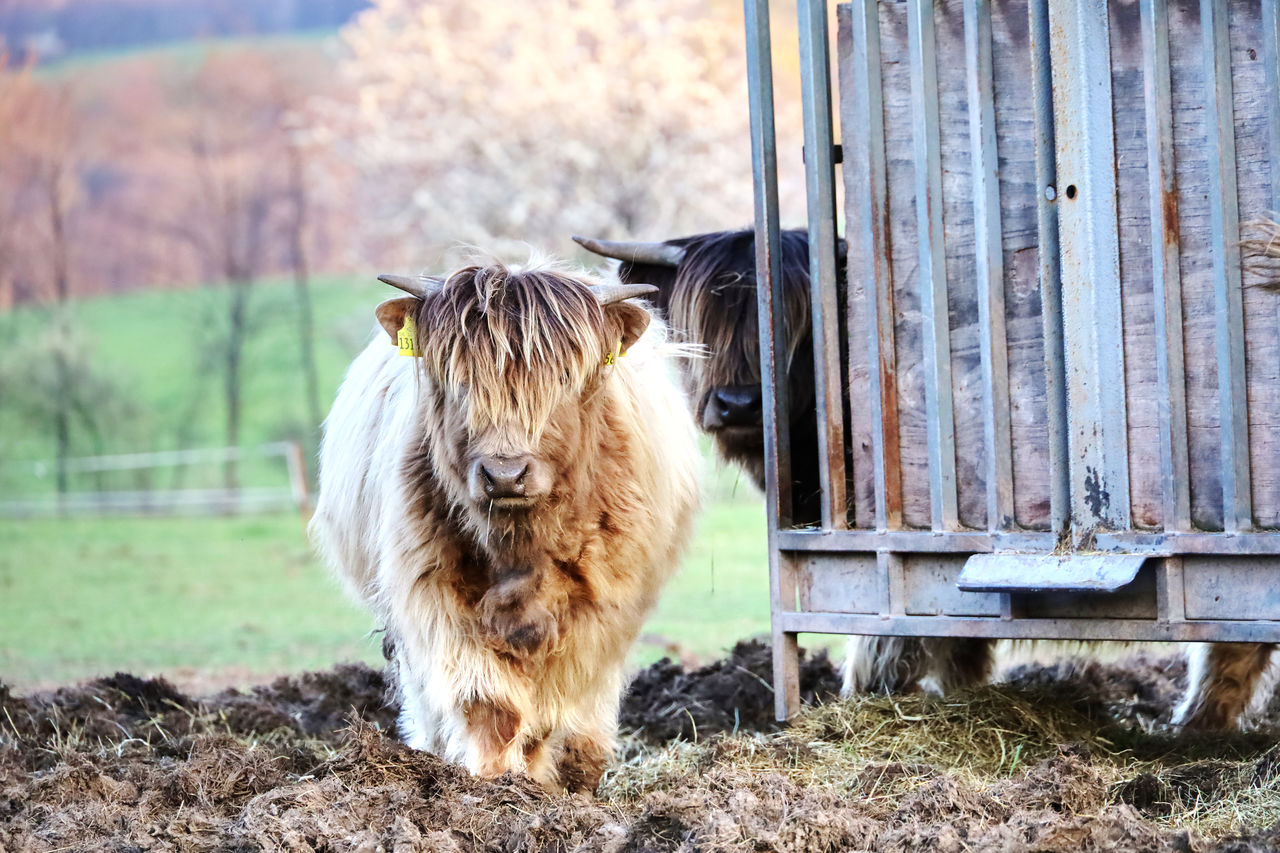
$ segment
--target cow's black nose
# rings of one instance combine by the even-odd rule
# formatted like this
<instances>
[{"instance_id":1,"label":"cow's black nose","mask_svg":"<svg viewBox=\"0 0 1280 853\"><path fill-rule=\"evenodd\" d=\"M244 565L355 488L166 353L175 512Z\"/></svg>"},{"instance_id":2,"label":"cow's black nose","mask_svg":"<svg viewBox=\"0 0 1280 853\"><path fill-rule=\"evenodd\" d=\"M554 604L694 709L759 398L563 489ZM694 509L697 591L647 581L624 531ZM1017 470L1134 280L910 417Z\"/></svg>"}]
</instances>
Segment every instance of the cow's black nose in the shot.
<instances>
[{"instance_id":1,"label":"cow's black nose","mask_svg":"<svg viewBox=\"0 0 1280 853\"><path fill-rule=\"evenodd\" d=\"M485 495L491 499L514 498L526 497L526 477L529 472L531 459L527 455L517 457L487 457L481 461L479 471Z\"/></svg>"},{"instance_id":2,"label":"cow's black nose","mask_svg":"<svg viewBox=\"0 0 1280 853\"><path fill-rule=\"evenodd\" d=\"M711 430L733 427L758 426L761 422L761 387L756 385L740 385L738 386L724 386L714 389L709 395L703 413L702 424L704 429Z\"/></svg>"}]
</instances>

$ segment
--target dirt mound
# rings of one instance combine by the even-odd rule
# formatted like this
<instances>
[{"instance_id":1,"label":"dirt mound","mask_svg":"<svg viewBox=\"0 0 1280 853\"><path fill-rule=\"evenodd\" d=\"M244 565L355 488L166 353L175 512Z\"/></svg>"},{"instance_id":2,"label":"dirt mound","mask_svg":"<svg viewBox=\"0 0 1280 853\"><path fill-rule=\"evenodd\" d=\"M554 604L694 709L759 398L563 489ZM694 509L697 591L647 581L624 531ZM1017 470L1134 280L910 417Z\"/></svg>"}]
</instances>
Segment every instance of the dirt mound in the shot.
<instances>
[{"instance_id":1,"label":"dirt mound","mask_svg":"<svg viewBox=\"0 0 1280 853\"><path fill-rule=\"evenodd\" d=\"M1186 676L1186 662L1182 657L1156 658L1141 654L1119 663L1102 663L1084 658L1069 659L1048 666L1019 666L1006 673L1006 683L1021 688L1045 692L1059 700L1069 702L1092 719L1130 723L1149 730L1168 723L1174 708L1181 697Z\"/></svg>"},{"instance_id":2,"label":"dirt mound","mask_svg":"<svg viewBox=\"0 0 1280 853\"><path fill-rule=\"evenodd\" d=\"M736 643L728 658L689 672L669 659L664 659L637 673L624 697L620 719L621 729L648 743L662 743L677 739L695 739L717 733L766 732L779 730L773 711L772 656L771 647L755 640ZM823 651L812 657L802 656L800 682L802 698L806 704L829 701L839 694L840 678Z\"/></svg>"},{"instance_id":3,"label":"dirt mound","mask_svg":"<svg viewBox=\"0 0 1280 853\"><path fill-rule=\"evenodd\" d=\"M1183 850L1252 853L1280 845L1280 752L1273 734L1182 743L1160 728L1178 694L1178 665L1148 660L1103 666L1026 668L1006 683L945 700L924 696L872 697L817 706L786 730L774 731L769 649L741 643L726 660L688 673L666 661L640 672L624 702L624 747L595 798L550 795L523 779L479 780L434 756L407 750L389 734L396 710L383 704L384 682L377 672L357 665L287 678L253 690L189 698L164 681L121 674L50 693L16 698L0 684L0 850L435 850L773 850L1002 851ZM823 655L805 662L803 686L808 698L832 699L837 675Z\"/></svg>"}]
</instances>

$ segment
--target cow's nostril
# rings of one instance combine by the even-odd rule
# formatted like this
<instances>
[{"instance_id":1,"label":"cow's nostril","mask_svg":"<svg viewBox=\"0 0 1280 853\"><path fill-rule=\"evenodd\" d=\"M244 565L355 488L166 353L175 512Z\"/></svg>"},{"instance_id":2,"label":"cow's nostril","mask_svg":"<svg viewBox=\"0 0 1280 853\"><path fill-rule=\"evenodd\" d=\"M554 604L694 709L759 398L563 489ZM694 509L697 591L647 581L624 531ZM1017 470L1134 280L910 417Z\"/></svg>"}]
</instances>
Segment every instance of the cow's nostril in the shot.
<instances>
[{"instance_id":1,"label":"cow's nostril","mask_svg":"<svg viewBox=\"0 0 1280 853\"><path fill-rule=\"evenodd\" d=\"M531 491L537 491L533 486L533 465L528 457L511 458L507 457L488 457L478 465L478 484L489 499L496 499L528 496Z\"/></svg>"}]
</instances>

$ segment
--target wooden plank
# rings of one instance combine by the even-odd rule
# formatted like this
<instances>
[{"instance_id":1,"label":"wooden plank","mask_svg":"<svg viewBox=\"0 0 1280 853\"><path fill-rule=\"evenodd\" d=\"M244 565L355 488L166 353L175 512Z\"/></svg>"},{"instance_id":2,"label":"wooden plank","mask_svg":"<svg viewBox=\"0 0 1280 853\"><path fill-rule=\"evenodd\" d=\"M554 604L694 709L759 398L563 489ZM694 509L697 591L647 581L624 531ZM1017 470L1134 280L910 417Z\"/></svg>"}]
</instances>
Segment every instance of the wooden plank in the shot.
<instances>
[{"instance_id":1,"label":"wooden plank","mask_svg":"<svg viewBox=\"0 0 1280 853\"><path fill-rule=\"evenodd\" d=\"M997 0L992 5L992 48L1008 351L1015 521L1023 528L1048 529L1050 509L1047 402L1035 206L1044 189L1036 182L1026 3ZM1204 125L1205 55L1198 0L1168 0L1172 164L1176 214L1168 224L1177 230L1185 378L1190 530L1215 531L1223 527L1213 256L1208 175L1211 166ZM1132 517L1137 529L1160 529L1165 515L1160 452L1162 389L1157 369L1152 254L1152 211L1165 209L1151 202L1141 20L1138 5L1110 4L1112 87L1115 103L1119 252ZM904 522L909 528L930 526L918 225L916 221L906 2L885 0L877 4L881 38L886 196L883 205L893 308ZM950 316L960 518L966 528L984 525L987 513L975 502L984 487L977 318L973 273L972 170L967 126L968 95L958 75L939 75L944 235ZM1231 81L1238 204L1242 223L1266 215L1278 194L1274 185L1280 94L1269 88L1260 6L1247 0L1230 0ZM1280 413L1280 303L1273 292L1246 286L1243 297L1245 370L1254 522L1263 528L1280 528ZM959 0L935 2L938 63L959 68L963 37ZM855 489L859 501L870 502L874 485L860 471ZM864 353L850 362L857 383L868 375ZM861 190L846 173L846 203ZM865 421L854 429L859 442L870 436ZM849 135L857 120L846 113L842 124Z\"/></svg>"}]
</instances>

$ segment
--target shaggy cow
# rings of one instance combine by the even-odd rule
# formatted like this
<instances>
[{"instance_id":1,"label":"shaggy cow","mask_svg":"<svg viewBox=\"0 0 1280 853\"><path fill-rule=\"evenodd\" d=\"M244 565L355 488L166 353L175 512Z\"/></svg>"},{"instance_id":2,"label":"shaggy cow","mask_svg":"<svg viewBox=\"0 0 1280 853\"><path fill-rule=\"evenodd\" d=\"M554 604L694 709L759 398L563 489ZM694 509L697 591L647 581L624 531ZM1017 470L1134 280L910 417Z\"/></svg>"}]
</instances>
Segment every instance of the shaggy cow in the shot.
<instances>
[{"instance_id":1,"label":"shaggy cow","mask_svg":"<svg viewBox=\"0 0 1280 853\"><path fill-rule=\"evenodd\" d=\"M708 357L686 361L684 375L698 425L713 437L720 457L742 468L762 491L764 487L763 426L753 230L740 230L697 235L656 243L616 242L573 237L576 242L595 253L620 261L619 277L626 282L644 281L659 287L653 301L666 315L674 331L690 342L704 346ZM793 481L793 520L799 525L819 522L819 468L810 309L808 237L804 230L786 230L781 235L781 260L785 340L779 350L784 356L790 406L791 466ZM839 282L843 282L844 247L838 252Z\"/></svg>"},{"instance_id":2,"label":"shaggy cow","mask_svg":"<svg viewBox=\"0 0 1280 853\"><path fill-rule=\"evenodd\" d=\"M722 457L746 470L763 490L763 449L753 230L705 234L653 243L617 242L574 237L576 242L595 253L620 261L619 274L624 281L647 281L659 287L654 303L666 311L673 329L709 349L709 358L688 364L686 374L700 427L713 435ZM993 642L979 638L851 637L843 667L843 694L910 691L925 688L942 693L987 681L994 667ZM782 232L782 271L791 419L794 518L797 524L817 522L819 486L812 360L807 357L811 347L808 246L806 231L792 230ZM1174 718L1188 728L1227 728L1235 725L1252 701L1267 698L1263 676L1274 646L1253 644L1215 644L1193 648L1190 658L1189 689ZM839 281L844 282L844 246L838 252Z\"/></svg>"},{"instance_id":3,"label":"shaggy cow","mask_svg":"<svg viewBox=\"0 0 1280 853\"><path fill-rule=\"evenodd\" d=\"M406 743L462 763L479 775L524 772L550 788L593 791L613 750L625 655L687 542L699 503L696 431L668 359L663 326L630 299L653 291L647 286L607 284L545 264L517 272L498 264L462 268L446 281L382 277L412 295L379 304L376 317L402 354L381 335L352 363L326 424L320 455L320 492L312 531L322 551L349 588L386 625L402 708L399 728Z\"/></svg>"}]
</instances>

